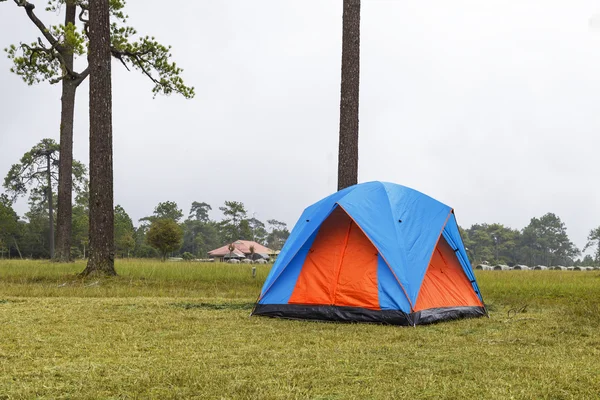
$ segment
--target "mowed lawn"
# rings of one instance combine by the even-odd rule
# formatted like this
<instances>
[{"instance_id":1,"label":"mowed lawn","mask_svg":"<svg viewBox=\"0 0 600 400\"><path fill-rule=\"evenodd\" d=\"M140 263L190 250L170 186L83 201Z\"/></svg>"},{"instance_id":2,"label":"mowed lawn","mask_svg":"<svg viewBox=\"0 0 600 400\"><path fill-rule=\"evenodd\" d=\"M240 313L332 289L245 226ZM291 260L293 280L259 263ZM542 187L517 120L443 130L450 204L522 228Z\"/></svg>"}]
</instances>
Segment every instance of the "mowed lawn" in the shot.
<instances>
[{"instance_id":1,"label":"mowed lawn","mask_svg":"<svg viewBox=\"0 0 600 400\"><path fill-rule=\"evenodd\" d=\"M269 269L258 265L257 277L252 279L251 266L118 260L119 278L79 280L75 275L85 267L82 261L68 265L43 262L0 260L0 399L149 399L297 399L600 399L600 271L476 271L491 318L463 320L413 328L377 325L323 323L248 317Z\"/></svg>"}]
</instances>

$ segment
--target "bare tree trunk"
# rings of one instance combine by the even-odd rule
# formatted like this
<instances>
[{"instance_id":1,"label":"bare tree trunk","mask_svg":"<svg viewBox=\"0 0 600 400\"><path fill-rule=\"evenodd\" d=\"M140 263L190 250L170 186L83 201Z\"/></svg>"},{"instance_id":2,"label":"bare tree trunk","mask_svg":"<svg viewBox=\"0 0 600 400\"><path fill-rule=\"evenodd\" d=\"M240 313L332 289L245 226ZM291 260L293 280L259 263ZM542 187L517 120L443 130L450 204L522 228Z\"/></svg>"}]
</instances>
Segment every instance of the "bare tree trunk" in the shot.
<instances>
[{"instance_id":1,"label":"bare tree trunk","mask_svg":"<svg viewBox=\"0 0 600 400\"><path fill-rule=\"evenodd\" d=\"M61 123L61 130L59 172L58 199L57 224L57 245L55 257L55 261L66 262L71 260L70 254L71 242L72 214L72 168L73 152L72 148L73 140L73 122L76 85L71 81L63 81Z\"/></svg>"},{"instance_id":2,"label":"bare tree trunk","mask_svg":"<svg viewBox=\"0 0 600 400\"><path fill-rule=\"evenodd\" d=\"M89 258L86 269L81 273L85 276L91 274L117 275L114 266L114 219L113 196L112 139L112 108L109 4L108 0L95 0L89 2L89 37L90 99L90 168L89 231Z\"/></svg>"},{"instance_id":3,"label":"bare tree trunk","mask_svg":"<svg viewBox=\"0 0 600 400\"><path fill-rule=\"evenodd\" d=\"M47 195L49 218L49 247L50 259L54 259L54 227L53 198L51 176L51 152L47 151L46 153L47 163Z\"/></svg>"},{"instance_id":4,"label":"bare tree trunk","mask_svg":"<svg viewBox=\"0 0 600 400\"><path fill-rule=\"evenodd\" d=\"M57 236L57 246L55 258L56 261L67 262L71 260L70 252L71 244L72 212L72 173L73 151L73 128L75 97L78 84L71 76L67 75L62 81L61 114L60 138L59 180L58 191ZM76 5L70 1L66 1L65 27L69 24L75 25L76 19ZM67 48L63 55L66 68L73 70L73 50Z\"/></svg>"},{"instance_id":5,"label":"bare tree trunk","mask_svg":"<svg viewBox=\"0 0 600 400\"><path fill-rule=\"evenodd\" d=\"M19 255L20 259L23 259L22 255L17 242L16 238L13 235L13 239L15 246L15 247ZM10 252L10 247L9 250Z\"/></svg>"},{"instance_id":6,"label":"bare tree trunk","mask_svg":"<svg viewBox=\"0 0 600 400\"><path fill-rule=\"evenodd\" d=\"M338 163L338 191L358 183L358 145L359 123L359 87L360 65L360 0L343 0L343 27L342 50L341 85L340 114L339 148Z\"/></svg>"}]
</instances>

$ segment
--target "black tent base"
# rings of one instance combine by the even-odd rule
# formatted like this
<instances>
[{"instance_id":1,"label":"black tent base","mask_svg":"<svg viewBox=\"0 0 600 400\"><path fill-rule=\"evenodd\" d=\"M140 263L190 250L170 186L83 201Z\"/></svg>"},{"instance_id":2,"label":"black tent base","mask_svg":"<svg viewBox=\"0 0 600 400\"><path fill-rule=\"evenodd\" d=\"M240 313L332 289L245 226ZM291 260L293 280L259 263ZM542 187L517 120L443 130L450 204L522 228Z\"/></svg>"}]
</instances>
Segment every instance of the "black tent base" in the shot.
<instances>
[{"instance_id":1,"label":"black tent base","mask_svg":"<svg viewBox=\"0 0 600 400\"><path fill-rule=\"evenodd\" d=\"M487 316L486 308L476 306L437 308L424 310L408 314L398 310L374 310L356 307L317 305L283 304L256 304L252 314L253 315L287 319L357 323L370 323L405 326L425 325L449 320Z\"/></svg>"}]
</instances>

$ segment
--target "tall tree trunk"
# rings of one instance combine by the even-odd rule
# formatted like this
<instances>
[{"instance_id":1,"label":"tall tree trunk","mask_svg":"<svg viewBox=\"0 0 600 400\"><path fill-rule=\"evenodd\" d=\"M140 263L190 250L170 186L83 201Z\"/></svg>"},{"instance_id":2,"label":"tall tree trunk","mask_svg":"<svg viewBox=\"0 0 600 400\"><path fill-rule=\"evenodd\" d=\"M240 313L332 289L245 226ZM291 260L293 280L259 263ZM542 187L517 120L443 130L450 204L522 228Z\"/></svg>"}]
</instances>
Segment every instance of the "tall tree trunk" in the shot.
<instances>
[{"instance_id":1,"label":"tall tree trunk","mask_svg":"<svg viewBox=\"0 0 600 400\"><path fill-rule=\"evenodd\" d=\"M58 202L57 221L57 244L55 260L61 262L67 262L71 260L70 252L71 246L72 216L72 170L73 152L72 148L73 144L73 126L75 95L77 87L75 83L68 78L63 82L62 99L60 152L59 167Z\"/></svg>"},{"instance_id":2,"label":"tall tree trunk","mask_svg":"<svg viewBox=\"0 0 600 400\"><path fill-rule=\"evenodd\" d=\"M57 245L55 257L55 261L66 262L71 260L70 252L71 244L72 212L72 172L73 150L73 129L75 96L78 83L71 77L67 75L62 81L61 113L60 136L60 148L59 171L57 226ZM76 5L70 1L66 1L65 27L69 24L75 25L76 19ZM64 60L67 68L73 71L73 50L67 48L63 55Z\"/></svg>"},{"instance_id":3,"label":"tall tree trunk","mask_svg":"<svg viewBox=\"0 0 600 400\"><path fill-rule=\"evenodd\" d=\"M47 162L47 195L49 218L49 247L50 259L54 259L54 223L53 202L53 198L51 178L51 152L47 150L46 154Z\"/></svg>"},{"instance_id":4,"label":"tall tree trunk","mask_svg":"<svg viewBox=\"0 0 600 400\"><path fill-rule=\"evenodd\" d=\"M89 102L90 112L90 172L89 227L89 258L86 269L82 272L83 276L93 274L117 275L114 266L114 219L113 196L112 139L112 108L109 4L109 0L95 0L89 2L89 38L90 98Z\"/></svg>"},{"instance_id":5,"label":"tall tree trunk","mask_svg":"<svg viewBox=\"0 0 600 400\"><path fill-rule=\"evenodd\" d=\"M341 85L339 144L338 167L338 191L358 183L358 145L359 123L359 86L360 64L360 0L343 0L343 27L342 50Z\"/></svg>"}]
</instances>

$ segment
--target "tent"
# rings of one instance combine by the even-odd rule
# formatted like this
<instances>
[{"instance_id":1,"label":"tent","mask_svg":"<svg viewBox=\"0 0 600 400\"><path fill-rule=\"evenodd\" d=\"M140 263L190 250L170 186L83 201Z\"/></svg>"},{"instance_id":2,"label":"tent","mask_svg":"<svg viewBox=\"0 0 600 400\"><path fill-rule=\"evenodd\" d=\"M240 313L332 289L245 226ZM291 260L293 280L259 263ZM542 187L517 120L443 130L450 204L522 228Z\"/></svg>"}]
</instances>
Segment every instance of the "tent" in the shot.
<instances>
[{"instance_id":1,"label":"tent","mask_svg":"<svg viewBox=\"0 0 600 400\"><path fill-rule=\"evenodd\" d=\"M485 316L487 312L461 238L453 209L415 190L396 184L376 181L358 184L335 193L305 209L290 235L264 283L252 315L297 319L354 322L367 322L400 325L418 325L459 318Z\"/></svg>"}]
</instances>

